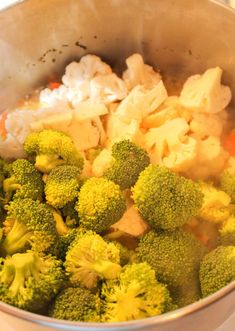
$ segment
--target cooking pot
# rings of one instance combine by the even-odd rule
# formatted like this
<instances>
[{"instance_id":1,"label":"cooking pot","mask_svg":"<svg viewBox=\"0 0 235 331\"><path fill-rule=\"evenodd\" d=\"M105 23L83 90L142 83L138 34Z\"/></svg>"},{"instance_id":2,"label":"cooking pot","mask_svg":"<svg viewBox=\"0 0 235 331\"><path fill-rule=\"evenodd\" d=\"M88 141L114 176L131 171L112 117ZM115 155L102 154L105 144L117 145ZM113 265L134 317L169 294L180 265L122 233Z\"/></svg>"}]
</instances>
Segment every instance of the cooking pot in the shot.
<instances>
[{"instance_id":1,"label":"cooking pot","mask_svg":"<svg viewBox=\"0 0 235 331\"><path fill-rule=\"evenodd\" d=\"M23 0L0 12L0 111L14 106L16 100L61 74L66 64L88 53L99 55L117 70L123 70L125 58L135 52L143 54L145 61L152 65L168 78L169 88L175 89L189 75L201 72L210 67L219 66L224 70L223 82L231 87L235 97L235 11L214 1L200 0L42 0ZM213 331L235 311L235 281L214 294L191 305L163 315L143 320L118 323L98 324L61 321L31 313L0 303L1 316L19 331L82 330L86 331L101 330L121 331L138 330L171 331ZM233 109L234 98L231 105Z\"/></svg>"}]
</instances>

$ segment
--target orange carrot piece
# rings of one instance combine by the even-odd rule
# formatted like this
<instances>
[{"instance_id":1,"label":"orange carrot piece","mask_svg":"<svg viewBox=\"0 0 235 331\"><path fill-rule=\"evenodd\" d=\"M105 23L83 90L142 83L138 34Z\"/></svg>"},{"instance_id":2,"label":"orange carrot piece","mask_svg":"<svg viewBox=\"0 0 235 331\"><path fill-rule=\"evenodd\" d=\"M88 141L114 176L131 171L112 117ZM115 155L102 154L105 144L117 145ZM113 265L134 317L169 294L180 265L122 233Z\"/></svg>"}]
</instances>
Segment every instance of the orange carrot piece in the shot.
<instances>
[{"instance_id":1,"label":"orange carrot piece","mask_svg":"<svg viewBox=\"0 0 235 331\"><path fill-rule=\"evenodd\" d=\"M235 132L232 132L224 139L223 144L224 148L233 156L235 156Z\"/></svg>"},{"instance_id":2,"label":"orange carrot piece","mask_svg":"<svg viewBox=\"0 0 235 331\"><path fill-rule=\"evenodd\" d=\"M7 114L5 113L3 113L0 119L0 135L3 136L1 137L5 139L7 136L7 132L5 124L5 122L7 118Z\"/></svg>"},{"instance_id":3,"label":"orange carrot piece","mask_svg":"<svg viewBox=\"0 0 235 331\"><path fill-rule=\"evenodd\" d=\"M61 84L59 82L53 81L54 82L50 82L48 85L49 88L53 90L54 89L58 88Z\"/></svg>"}]
</instances>

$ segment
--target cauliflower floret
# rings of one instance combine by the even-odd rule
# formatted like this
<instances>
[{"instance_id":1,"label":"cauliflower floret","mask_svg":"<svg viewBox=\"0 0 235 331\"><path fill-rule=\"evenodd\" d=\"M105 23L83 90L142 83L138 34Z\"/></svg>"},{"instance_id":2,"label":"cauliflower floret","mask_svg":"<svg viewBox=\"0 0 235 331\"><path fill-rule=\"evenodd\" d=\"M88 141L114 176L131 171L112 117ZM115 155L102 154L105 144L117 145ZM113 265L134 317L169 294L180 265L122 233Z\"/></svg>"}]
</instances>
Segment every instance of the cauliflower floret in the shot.
<instances>
[{"instance_id":1,"label":"cauliflower floret","mask_svg":"<svg viewBox=\"0 0 235 331\"><path fill-rule=\"evenodd\" d=\"M216 137L211 136L203 140L198 140L198 146L197 157L194 164L186 173L189 177L195 180L199 179L204 180L215 177L221 173L228 159L229 155L222 147L221 144L220 139Z\"/></svg>"},{"instance_id":2,"label":"cauliflower floret","mask_svg":"<svg viewBox=\"0 0 235 331\"><path fill-rule=\"evenodd\" d=\"M106 170L110 167L113 161L112 153L111 150L105 149L103 149L95 159L92 164L92 172L95 177L102 177L105 171Z\"/></svg>"},{"instance_id":3,"label":"cauliflower floret","mask_svg":"<svg viewBox=\"0 0 235 331\"><path fill-rule=\"evenodd\" d=\"M224 125L224 122L219 115L220 114L208 114L195 112L193 115L193 118L190 123L190 129L192 133L200 139L211 136L220 137L222 133Z\"/></svg>"},{"instance_id":4,"label":"cauliflower floret","mask_svg":"<svg viewBox=\"0 0 235 331\"><path fill-rule=\"evenodd\" d=\"M23 145L12 135L8 133L6 137L3 140L1 136L0 137L0 157L9 160L20 158L24 158L26 157L26 153L24 152Z\"/></svg>"},{"instance_id":5,"label":"cauliflower floret","mask_svg":"<svg viewBox=\"0 0 235 331\"><path fill-rule=\"evenodd\" d=\"M95 102L108 104L116 100L121 100L126 97L127 93L127 89L125 84L116 74L112 73L110 66L103 62L101 60L99 57L92 55L87 55L82 57L79 63L73 62L66 67L66 72L62 79L65 86L68 87L67 98L72 104L75 108L82 101L89 99Z\"/></svg>"},{"instance_id":6,"label":"cauliflower floret","mask_svg":"<svg viewBox=\"0 0 235 331\"><path fill-rule=\"evenodd\" d=\"M89 81L94 77L98 75L104 75L111 74L112 70L110 66L104 62L97 56L88 54L82 57L79 62L73 62L69 64L66 68L65 74L62 78L64 85L70 88L72 88L79 89L81 84L87 81Z\"/></svg>"},{"instance_id":7,"label":"cauliflower floret","mask_svg":"<svg viewBox=\"0 0 235 331\"><path fill-rule=\"evenodd\" d=\"M162 110L158 110L158 111L152 114L151 114L143 120L141 126L147 129L151 128L155 128L160 126L164 124L166 122L175 118L179 117L178 111L173 107L170 106L170 107L163 108Z\"/></svg>"},{"instance_id":8,"label":"cauliflower floret","mask_svg":"<svg viewBox=\"0 0 235 331\"><path fill-rule=\"evenodd\" d=\"M135 237L138 237L146 233L150 226L146 223L144 221L141 217L136 208L132 205L126 211L118 222L111 226L112 229L119 230L129 234Z\"/></svg>"},{"instance_id":9,"label":"cauliflower floret","mask_svg":"<svg viewBox=\"0 0 235 331\"><path fill-rule=\"evenodd\" d=\"M88 149L97 147L99 143L100 135L98 128L94 126L91 120L86 120L82 121L73 121L69 127L66 133L71 137L78 151L84 151Z\"/></svg>"},{"instance_id":10,"label":"cauliflower floret","mask_svg":"<svg viewBox=\"0 0 235 331\"><path fill-rule=\"evenodd\" d=\"M73 119L73 115L71 110L69 108L68 110L62 113L56 113L33 122L30 125L31 131L41 131L45 129L57 130L61 131L66 132Z\"/></svg>"},{"instance_id":11,"label":"cauliflower floret","mask_svg":"<svg viewBox=\"0 0 235 331\"><path fill-rule=\"evenodd\" d=\"M127 95L127 89L125 84L122 79L119 78L116 74L112 73L104 76L98 76L94 78L90 81L90 99L96 102L107 104L111 103L117 100L121 100L125 98Z\"/></svg>"},{"instance_id":12,"label":"cauliflower floret","mask_svg":"<svg viewBox=\"0 0 235 331\"><path fill-rule=\"evenodd\" d=\"M85 101L81 102L74 108L73 112L76 120L85 120L94 118L98 116L102 116L103 115L108 114L108 110L106 106L103 103L93 102L89 100L90 101Z\"/></svg>"},{"instance_id":13,"label":"cauliflower floret","mask_svg":"<svg viewBox=\"0 0 235 331\"><path fill-rule=\"evenodd\" d=\"M147 88L151 88L155 85L158 84L161 79L161 77L159 73L155 72L151 66L144 64L143 57L139 54L134 54L132 55L126 59L126 63L128 68L123 74L123 79L125 82L129 90L130 90L137 85L142 85Z\"/></svg>"},{"instance_id":14,"label":"cauliflower floret","mask_svg":"<svg viewBox=\"0 0 235 331\"><path fill-rule=\"evenodd\" d=\"M189 126L185 119L181 118L176 118L167 122L158 128L154 128L149 130L145 135L145 142L147 150L150 156L151 163L156 164L160 164L164 165L173 171L177 171L181 172L186 170L190 168L193 164L196 158L197 152L197 141L193 138L186 135L189 131Z\"/></svg>"},{"instance_id":15,"label":"cauliflower floret","mask_svg":"<svg viewBox=\"0 0 235 331\"><path fill-rule=\"evenodd\" d=\"M39 98L39 100L42 106L45 107L51 107L55 105L59 102L63 101L67 103L67 98L68 88L66 87L62 84L57 88L52 90L48 88L43 89L40 93Z\"/></svg>"},{"instance_id":16,"label":"cauliflower floret","mask_svg":"<svg viewBox=\"0 0 235 331\"><path fill-rule=\"evenodd\" d=\"M151 113L159 107L164 101L167 97L167 92L164 85L162 81L161 81L151 89L146 89L142 86L139 85L134 88L129 94L120 104L117 108L116 113L119 116L126 122L129 122L134 119L139 122L145 117Z\"/></svg>"},{"instance_id":17,"label":"cauliflower floret","mask_svg":"<svg viewBox=\"0 0 235 331\"><path fill-rule=\"evenodd\" d=\"M227 160L224 170L228 171L230 174L235 175L235 157L231 156L229 156L229 158Z\"/></svg>"},{"instance_id":18,"label":"cauliflower floret","mask_svg":"<svg viewBox=\"0 0 235 331\"><path fill-rule=\"evenodd\" d=\"M144 119L141 125L142 127L147 129L150 128L158 127L162 125L166 122L175 118L180 118L178 117L184 118L188 123L192 118L192 114L191 110L185 108L180 104L179 99L177 96L171 96L166 98L164 102L160 105L154 113L152 113L145 118Z\"/></svg>"},{"instance_id":19,"label":"cauliflower floret","mask_svg":"<svg viewBox=\"0 0 235 331\"><path fill-rule=\"evenodd\" d=\"M229 103L231 99L231 93L230 88L221 84L222 68L217 67L206 70L203 75L195 75L190 77L185 83L181 92L180 97L180 101L183 106L193 110L197 110L202 112L211 113L217 113L224 109Z\"/></svg>"},{"instance_id":20,"label":"cauliflower floret","mask_svg":"<svg viewBox=\"0 0 235 331\"><path fill-rule=\"evenodd\" d=\"M118 140L128 139L134 142L139 129L139 123L136 119L130 120L127 124L119 115L115 113L112 113L107 116L106 127L106 132L108 140L108 142L107 143L112 145L115 142L120 141Z\"/></svg>"}]
</instances>

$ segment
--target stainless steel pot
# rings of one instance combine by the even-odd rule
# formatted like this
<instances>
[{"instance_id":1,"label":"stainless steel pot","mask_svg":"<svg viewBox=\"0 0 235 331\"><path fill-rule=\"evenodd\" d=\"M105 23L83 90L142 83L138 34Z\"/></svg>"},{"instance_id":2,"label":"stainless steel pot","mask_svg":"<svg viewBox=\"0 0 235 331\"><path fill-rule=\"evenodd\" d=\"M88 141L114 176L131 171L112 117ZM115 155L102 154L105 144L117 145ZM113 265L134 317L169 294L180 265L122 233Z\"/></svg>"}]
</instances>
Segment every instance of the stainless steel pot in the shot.
<instances>
[{"instance_id":1,"label":"stainless steel pot","mask_svg":"<svg viewBox=\"0 0 235 331\"><path fill-rule=\"evenodd\" d=\"M181 81L191 74L200 72L212 66L221 66L225 72L223 81L231 87L235 97L235 11L213 1L198 0L63 0L25 0L0 13L0 110L13 106L17 99L54 76L60 74L67 63L87 53L98 54L117 68L122 68L126 57L134 52L142 52L146 61L162 71L165 76L171 77L171 81ZM1 316L19 331L80 330L123 330L188 331L214 331L235 309L235 281L213 295L191 305L173 312L145 320L114 324L91 324L60 321L37 315L0 303Z\"/></svg>"}]
</instances>

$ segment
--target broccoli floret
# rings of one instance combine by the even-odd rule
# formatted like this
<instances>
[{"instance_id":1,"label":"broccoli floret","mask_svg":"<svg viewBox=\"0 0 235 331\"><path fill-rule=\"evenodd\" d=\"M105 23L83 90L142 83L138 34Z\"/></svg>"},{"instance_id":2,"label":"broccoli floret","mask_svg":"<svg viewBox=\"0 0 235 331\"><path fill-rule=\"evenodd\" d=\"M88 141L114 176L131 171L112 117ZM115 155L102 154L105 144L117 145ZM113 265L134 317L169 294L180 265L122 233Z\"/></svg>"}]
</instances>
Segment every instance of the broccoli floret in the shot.
<instances>
[{"instance_id":1,"label":"broccoli floret","mask_svg":"<svg viewBox=\"0 0 235 331\"><path fill-rule=\"evenodd\" d=\"M26 152L31 158L35 157L35 167L40 171L44 173L48 173L54 168L59 165L67 164L76 166L82 171L84 163L84 159L77 150L73 142L69 136L62 132L50 130L44 130L38 133L31 133L26 139L24 144L24 148Z\"/></svg>"},{"instance_id":2,"label":"broccoli floret","mask_svg":"<svg viewBox=\"0 0 235 331\"><path fill-rule=\"evenodd\" d=\"M3 182L9 171L10 167L10 165L4 160L0 157L0 191L2 190L3 186Z\"/></svg>"},{"instance_id":3,"label":"broccoli floret","mask_svg":"<svg viewBox=\"0 0 235 331\"><path fill-rule=\"evenodd\" d=\"M198 273L200 262L205 252L205 249L193 235L182 230L178 229L173 231L164 231L156 232L152 230L141 238L140 242L137 248L137 256L141 261L149 263L151 267L155 270L158 280L166 284L167 284L175 302L180 306L192 303L198 299L200 294L199 287ZM189 288L188 283L190 279L190 293L188 290Z\"/></svg>"},{"instance_id":4,"label":"broccoli floret","mask_svg":"<svg viewBox=\"0 0 235 331\"><path fill-rule=\"evenodd\" d=\"M100 302L98 295L92 293L87 289L78 287L74 288L70 287L62 290L57 296L54 301L49 311L49 316L54 318L66 320L88 322L99 322L100 318L99 316Z\"/></svg>"},{"instance_id":5,"label":"broccoli floret","mask_svg":"<svg viewBox=\"0 0 235 331\"><path fill-rule=\"evenodd\" d=\"M107 243L100 235L90 232L88 232L77 236L69 248L66 255L65 267L71 283L75 285L82 285L88 288L95 288L99 279L112 279L117 277L121 271L120 260L120 252L116 245L112 243Z\"/></svg>"},{"instance_id":6,"label":"broccoli floret","mask_svg":"<svg viewBox=\"0 0 235 331\"><path fill-rule=\"evenodd\" d=\"M80 225L85 228L96 232L100 233L108 228L113 224L117 222L122 216L125 211L126 207L125 200L123 195L118 185L111 181L105 178L89 178L82 187L79 193L79 198L75 208L77 210L80 220Z\"/></svg>"},{"instance_id":7,"label":"broccoli floret","mask_svg":"<svg viewBox=\"0 0 235 331\"><path fill-rule=\"evenodd\" d=\"M68 250L69 247L75 239L80 231L80 229L74 228L70 229L69 229L67 233L63 235L60 235L58 238L55 250L55 255L60 259L63 261L65 261L66 254Z\"/></svg>"},{"instance_id":8,"label":"broccoli floret","mask_svg":"<svg viewBox=\"0 0 235 331\"><path fill-rule=\"evenodd\" d=\"M12 199L13 196L14 199L19 198L30 198L34 200L42 200L43 194L44 186L41 175L30 162L24 159L18 159L11 164L10 169L10 177L6 178L3 182L3 187L5 195L5 204Z\"/></svg>"},{"instance_id":9,"label":"broccoli floret","mask_svg":"<svg viewBox=\"0 0 235 331\"><path fill-rule=\"evenodd\" d=\"M74 200L68 203L62 208L61 209L62 216L65 218L65 224L70 228L74 228L78 227L79 223L79 218L78 213L75 209L75 205L77 201L75 198Z\"/></svg>"},{"instance_id":10,"label":"broccoli floret","mask_svg":"<svg viewBox=\"0 0 235 331\"><path fill-rule=\"evenodd\" d=\"M119 322L144 318L158 315L175 308L172 303L169 292L165 286L157 281L154 270L146 263L141 263L139 264L134 264L126 266L118 279L105 282L102 287L101 294L103 301L103 308L102 321L107 322Z\"/></svg>"},{"instance_id":11,"label":"broccoli floret","mask_svg":"<svg viewBox=\"0 0 235 331\"><path fill-rule=\"evenodd\" d=\"M120 265L123 266L129 263L131 263L134 255L135 254L133 250L130 250L119 242L115 240L111 240L105 237L104 236L105 241L110 242L111 242L119 249L120 253Z\"/></svg>"},{"instance_id":12,"label":"broccoli floret","mask_svg":"<svg viewBox=\"0 0 235 331\"><path fill-rule=\"evenodd\" d=\"M34 201L30 199L18 199L11 202L7 207L7 217L4 223L4 230L6 235L2 245L5 252L10 255L16 253L25 251L30 248L34 249L39 252L46 252L50 253L56 243L57 237L55 222L52 214L48 207L39 201Z\"/></svg>"},{"instance_id":13,"label":"broccoli floret","mask_svg":"<svg viewBox=\"0 0 235 331\"><path fill-rule=\"evenodd\" d=\"M231 282L235 280L235 246L219 246L214 250L208 253L203 259L201 263L200 270L200 279L201 289L203 297L209 296L210 295L217 291Z\"/></svg>"},{"instance_id":14,"label":"broccoli floret","mask_svg":"<svg viewBox=\"0 0 235 331\"><path fill-rule=\"evenodd\" d=\"M235 203L235 175L232 174L228 171L226 170L221 174L220 179L220 185L221 189L225 192L230 196L232 204L233 203Z\"/></svg>"},{"instance_id":15,"label":"broccoli floret","mask_svg":"<svg viewBox=\"0 0 235 331\"><path fill-rule=\"evenodd\" d=\"M45 196L48 204L49 204L56 208L60 208L64 207L67 203L71 202L78 196L78 192L81 185L79 178L80 173L80 169L75 166L66 165L62 165L52 169L47 178L45 186Z\"/></svg>"},{"instance_id":16,"label":"broccoli floret","mask_svg":"<svg viewBox=\"0 0 235 331\"><path fill-rule=\"evenodd\" d=\"M182 225L192 216L196 215L202 204L203 196L198 187L194 182L172 172L165 167L161 166L150 165L141 173L138 180L132 190L134 202L144 220L155 228L169 229L173 229Z\"/></svg>"},{"instance_id":17,"label":"broccoli floret","mask_svg":"<svg viewBox=\"0 0 235 331\"><path fill-rule=\"evenodd\" d=\"M219 230L220 235L220 239L221 245L225 246L229 246L231 245L235 246L235 217L233 216L231 216L224 222L222 226Z\"/></svg>"},{"instance_id":18,"label":"broccoli floret","mask_svg":"<svg viewBox=\"0 0 235 331\"><path fill-rule=\"evenodd\" d=\"M54 218L56 229L58 235L56 244L53 253L60 259L64 261L65 260L65 256L69 246L75 238L78 233L82 233L82 230L78 228L69 228L62 218L61 213L57 210L49 206Z\"/></svg>"},{"instance_id":19,"label":"broccoli floret","mask_svg":"<svg viewBox=\"0 0 235 331\"><path fill-rule=\"evenodd\" d=\"M199 184L201 191L203 194L203 203L201 208L199 211L197 216L201 218L203 220L215 223L219 223L222 222L229 217L230 211L228 207L231 201L231 199L229 195L215 187L212 184L208 183L201 182Z\"/></svg>"},{"instance_id":20,"label":"broccoli floret","mask_svg":"<svg viewBox=\"0 0 235 331\"><path fill-rule=\"evenodd\" d=\"M104 172L104 176L119 185L121 189L129 188L135 184L141 171L142 171L149 165L150 161L148 154L143 149L132 142L128 140L124 140L117 142L112 146L112 156L114 160L112 166Z\"/></svg>"},{"instance_id":21,"label":"broccoli floret","mask_svg":"<svg viewBox=\"0 0 235 331\"><path fill-rule=\"evenodd\" d=\"M40 310L48 303L49 303L62 287L65 280L65 276L63 271L61 262L50 256L39 256L37 253L28 251L27 253L18 253L13 255L12 257L8 256L5 260L0 272L0 299L2 301L20 308L31 311L36 312Z\"/></svg>"}]
</instances>

